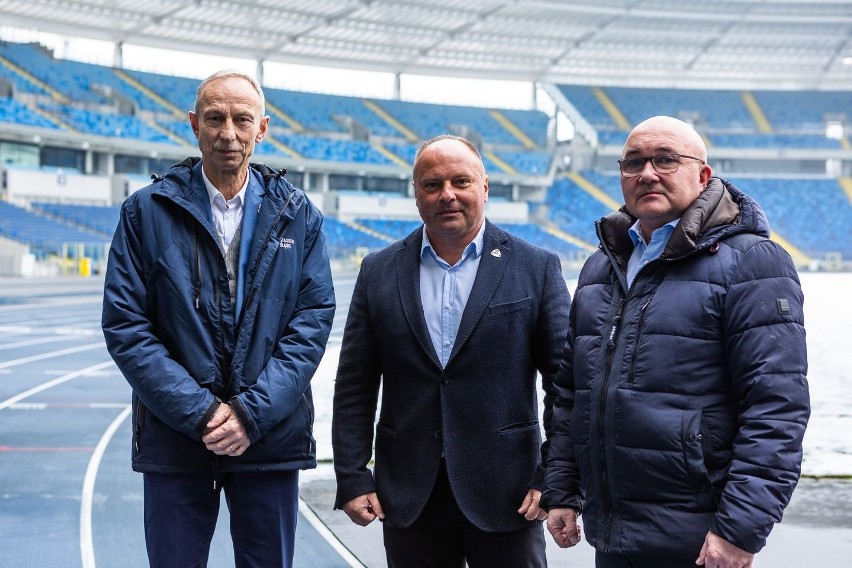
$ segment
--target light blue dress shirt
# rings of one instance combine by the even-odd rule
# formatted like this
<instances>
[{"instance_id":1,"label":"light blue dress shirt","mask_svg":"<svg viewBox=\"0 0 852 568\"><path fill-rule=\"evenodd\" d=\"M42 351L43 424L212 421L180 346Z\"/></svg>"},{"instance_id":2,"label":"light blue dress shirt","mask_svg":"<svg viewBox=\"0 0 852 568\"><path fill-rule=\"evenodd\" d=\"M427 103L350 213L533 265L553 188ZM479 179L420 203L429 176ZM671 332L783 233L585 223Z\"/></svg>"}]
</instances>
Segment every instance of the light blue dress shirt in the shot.
<instances>
[{"instance_id":1,"label":"light blue dress shirt","mask_svg":"<svg viewBox=\"0 0 852 568\"><path fill-rule=\"evenodd\" d=\"M452 266L437 255L430 242L424 226L421 246L419 278L420 282L420 296L428 329L433 345L443 367L445 367L453 348L458 331L461 318L473 286L481 257L485 222L482 226L473 241L465 248L460 259Z\"/></svg>"},{"instance_id":2,"label":"light blue dress shirt","mask_svg":"<svg viewBox=\"0 0 852 568\"><path fill-rule=\"evenodd\" d=\"M638 220L628 229L628 233L634 244L634 249L629 260L627 270L627 278L628 288L630 288L634 279L640 268L644 266L661 255L680 218L678 218L652 231L650 243L646 242L640 231L640 223Z\"/></svg>"}]
</instances>

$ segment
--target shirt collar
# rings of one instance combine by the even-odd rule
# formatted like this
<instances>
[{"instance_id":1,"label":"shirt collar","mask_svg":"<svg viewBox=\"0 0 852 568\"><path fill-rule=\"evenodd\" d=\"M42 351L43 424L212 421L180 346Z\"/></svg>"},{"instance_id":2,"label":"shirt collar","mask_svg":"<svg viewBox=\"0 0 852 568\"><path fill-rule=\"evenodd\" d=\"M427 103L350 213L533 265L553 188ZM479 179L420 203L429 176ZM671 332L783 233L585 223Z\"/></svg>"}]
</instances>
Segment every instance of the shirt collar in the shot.
<instances>
[{"instance_id":1,"label":"shirt collar","mask_svg":"<svg viewBox=\"0 0 852 568\"><path fill-rule=\"evenodd\" d=\"M635 247L640 243L647 244L644 239L641 232L641 225L638 219L628 230L628 234ZM680 220L680 218L676 218L652 232L652 235L651 239L653 240L655 234L665 235L666 239L669 237Z\"/></svg>"},{"instance_id":2,"label":"shirt collar","mask_svg":"<svg viewBox=\"0 0 852 568\"><path fill-rule=\"evenodd\" d=\"M206 190L207 190L210 202L212 207L218 195L221 196L224 202L224 197L218 189L214 186L205 173L203 163L202 164L202 176ZM235 195L233 199L237 199L241 205L244 203L245 195L251 173L247 173L245 182L239 192Z\"/></svg>"},{"instance_id":3,"label":"shirt collar","mask_svg":"<svg viewBox=\"0 0 852 568\"><path fill-rule=\"evenodd\" d=\"M484 242L484 231L486 223L484 219L481 227L472 241L466 247L459 262L470 256L477 258L481 255ZM430 243L425 225L422 227L421 253L421 260L427 253L437 258L439 257Z\"/></svg>"}]
</instances>

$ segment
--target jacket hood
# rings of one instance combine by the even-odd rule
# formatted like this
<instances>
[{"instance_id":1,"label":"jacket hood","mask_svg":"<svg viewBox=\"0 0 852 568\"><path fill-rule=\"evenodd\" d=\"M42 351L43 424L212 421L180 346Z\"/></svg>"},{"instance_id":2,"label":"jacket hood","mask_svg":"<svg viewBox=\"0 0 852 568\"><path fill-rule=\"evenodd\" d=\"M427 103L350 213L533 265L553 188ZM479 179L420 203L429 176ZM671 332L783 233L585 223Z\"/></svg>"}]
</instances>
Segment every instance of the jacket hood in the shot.
<instances>
[{"instance_id":1,"label":"jacket hood","mask_svg":"<svg viewBox=\"0 0 852 568\"><path fill-rule=\"evenodd\" d=\"M662 255L663 258L676 258L697 250L708 248L721 239L741 233L750 233L769 238L770 231L768 219L756 201L723 178L712 177L707 187L682 215ZM611 251L626 263L633 249L633 243L628 234L628 230L637 219L623 205L619 210L601 219L596 223L602 247Z\"/></svg>"}]
</instances>

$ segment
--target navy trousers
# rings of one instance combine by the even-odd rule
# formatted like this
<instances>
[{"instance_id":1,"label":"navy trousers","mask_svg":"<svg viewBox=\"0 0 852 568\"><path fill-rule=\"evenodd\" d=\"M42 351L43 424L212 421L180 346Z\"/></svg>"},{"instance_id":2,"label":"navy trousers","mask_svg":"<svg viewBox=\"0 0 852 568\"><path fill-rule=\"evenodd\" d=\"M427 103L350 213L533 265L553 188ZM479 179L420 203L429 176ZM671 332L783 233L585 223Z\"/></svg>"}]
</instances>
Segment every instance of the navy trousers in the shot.
<instances>
[{"instance_id":1,"label":"navy trousers","mask_svg":"<svg viewBox=\"0 0 852 568\"><path fill-rule=\"evenodd\" d=\"M219 488L223 489L230 514L230 525L236 568L291 568L294 554L295 533L298 510L298 471L277 471L218 474L214 480L214 474L144 474L144 500L146 544L150 568L203 568L207 566L210 546L219 512L220 497Z\"/></svg>"}]
</instances>

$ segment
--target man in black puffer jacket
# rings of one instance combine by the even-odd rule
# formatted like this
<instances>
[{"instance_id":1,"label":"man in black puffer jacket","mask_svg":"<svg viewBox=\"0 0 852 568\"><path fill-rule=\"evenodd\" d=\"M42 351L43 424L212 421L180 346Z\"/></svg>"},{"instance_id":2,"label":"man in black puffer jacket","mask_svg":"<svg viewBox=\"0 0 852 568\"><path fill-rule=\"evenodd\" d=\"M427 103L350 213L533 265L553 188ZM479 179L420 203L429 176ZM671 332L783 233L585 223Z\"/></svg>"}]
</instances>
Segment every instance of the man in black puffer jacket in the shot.
<instances>
[{"instance_id":1,"label":"man in black puffer jacket","mask_svg":"<svg viewBox=\"0 0 852 568\"><path fill-rule=\"evenodd\" d=\"M578 513L583 512L586 538L596 549L596 567L677 568L699 565L715 568L748 568L787 505L800 475L802 441L809 415L809 402L802 291L790 256L770 239L768 221L758 204L727 181L712 177L703 141L690 125L670 117L654 117L636 126L627 139L620 165L625 206L596 223L601 246L582 269L572 306L566 358L555 382L557 393L553 415L553 431L542 502L549 511L548 528L562 548L579 542Z\"/></svg>"}]
</instances>

